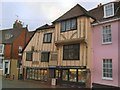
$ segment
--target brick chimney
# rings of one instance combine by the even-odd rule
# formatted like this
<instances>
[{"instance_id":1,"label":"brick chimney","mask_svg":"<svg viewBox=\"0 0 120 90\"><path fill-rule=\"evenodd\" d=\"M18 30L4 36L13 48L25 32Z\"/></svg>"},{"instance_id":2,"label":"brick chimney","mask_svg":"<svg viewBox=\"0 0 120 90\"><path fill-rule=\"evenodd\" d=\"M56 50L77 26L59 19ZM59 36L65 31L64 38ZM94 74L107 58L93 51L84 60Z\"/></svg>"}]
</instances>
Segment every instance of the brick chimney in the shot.
<instances>
[{"instance_id":1,"label":"brick chimney","mask_svg":"<svg viewBox=\"0 0 120 90\"><path fill-rule=\"evenodd\" d=\"M21 21L20 20L16 20L14 24L13 23L13 28L22 28L23 26Z\"/></svg>"}]
</instances>

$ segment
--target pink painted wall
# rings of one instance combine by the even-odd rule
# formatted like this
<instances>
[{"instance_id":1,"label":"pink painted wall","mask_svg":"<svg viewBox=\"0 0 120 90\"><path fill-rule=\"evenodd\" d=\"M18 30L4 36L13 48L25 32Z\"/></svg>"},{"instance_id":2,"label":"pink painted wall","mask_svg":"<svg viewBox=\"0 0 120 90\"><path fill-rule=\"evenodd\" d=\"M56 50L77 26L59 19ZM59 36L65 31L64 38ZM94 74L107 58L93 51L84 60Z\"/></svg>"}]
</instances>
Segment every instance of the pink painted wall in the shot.
<instances>
[{"instance_id":1,"label":"pink painted wall","mask_svg":"<svg viewBox=\"0 0 120 90\"><path fill-rule=\"evenodd\" d=\"M111 22L113 23L109 23L93 27L92 29L93 35L93 61L92 76L92 83L103 84L105 85L118 86L118 22ZM102 61L104 58L111 59L112 59L113 74L113 80L106 80L102 79ZM102 27L105 25L111 25L112 31L112 44L104 45L102 43Z\"/></svg>"},{"instance_id":2,"label":"pink painted wall","mask_svg":"<svg viewBox=\"0 0 120 90\"><path fill-rule=\"evenodd\" d=\"M119 20L118 27L119 25L118 30L119 35L118 38L119 36L118 45L119 48L118 51L119 49L118 54L118 70L119 68L118 73L119 71L118 76L119 76L118 79L118 83L120 88L120 22Z\"/></svg>"}]
</instances>

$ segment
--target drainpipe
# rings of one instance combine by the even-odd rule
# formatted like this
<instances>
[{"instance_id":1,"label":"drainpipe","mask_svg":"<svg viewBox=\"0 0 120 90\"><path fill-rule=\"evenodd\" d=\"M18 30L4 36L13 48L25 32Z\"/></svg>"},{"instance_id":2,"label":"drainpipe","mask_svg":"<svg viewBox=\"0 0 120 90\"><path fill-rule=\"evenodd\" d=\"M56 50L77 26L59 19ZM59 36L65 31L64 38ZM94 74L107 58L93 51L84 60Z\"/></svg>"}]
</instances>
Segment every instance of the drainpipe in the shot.
<instances>
[{"instance_id":1,"label":"drainpipe","mask_svg":"<svg viewBox=\"0 0 120 90\"><path fill-rule=\"evenodd\" d=\"M9 71L10 77L12 75L11 70L11 64L12 60L11 62L12 58L12 56L13 50L12 52L13 48L13 43L11 43L11 48L10 59L10 64Z\"/></svg>"}]
</instances>

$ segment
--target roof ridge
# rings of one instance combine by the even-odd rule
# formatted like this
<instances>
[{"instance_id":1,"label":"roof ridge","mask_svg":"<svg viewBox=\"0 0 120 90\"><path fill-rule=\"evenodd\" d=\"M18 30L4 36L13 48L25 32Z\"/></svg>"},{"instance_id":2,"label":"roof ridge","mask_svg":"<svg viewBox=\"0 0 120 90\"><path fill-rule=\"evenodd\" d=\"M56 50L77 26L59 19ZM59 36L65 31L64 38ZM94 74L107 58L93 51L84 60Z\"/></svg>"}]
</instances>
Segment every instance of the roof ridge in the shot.
<instances>
[{"instance_id":1,"label":"roof ridge","mask_svg":"<svg viewBox=\"0 0 120 90\"><path fill-rule=\"evenodd\" d=\"M56 19L55 21L53 21L53 23L57 21L65 20L70 18L74 18L74 17L82 16L82 15L87 15L87 16L90 16L87 10L82 6L80 4L77 4L73 7L67 11L63 15ZM69 13L69 16L68 13ZM74 12L76 12L74 13ZM73 13L72 13L73 12ZM76 13L76 14L75 14ZM72 14L72 15L71 15Z\"/></svg>"}]
</instances>

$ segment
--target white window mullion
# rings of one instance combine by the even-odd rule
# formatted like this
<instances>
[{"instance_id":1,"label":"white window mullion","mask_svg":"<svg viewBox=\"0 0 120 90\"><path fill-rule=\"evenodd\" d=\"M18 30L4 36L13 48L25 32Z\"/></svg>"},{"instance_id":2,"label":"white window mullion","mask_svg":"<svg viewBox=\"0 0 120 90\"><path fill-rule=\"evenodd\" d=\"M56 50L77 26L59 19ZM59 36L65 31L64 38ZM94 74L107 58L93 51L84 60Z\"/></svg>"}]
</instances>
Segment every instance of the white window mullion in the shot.
<instances>
[{"instance_id":1,"label":"white window mullion","mask_svg":"<svg viewBox=\"0 0 120 90\"><path fill-rule=\"evenodd\" d=\"M109 25L105 26L103 26L102 37L102 44L105 44L112 43L112 37L111 30L111 26Z\"/></svg>"},{"instance_id":2,"label":"white window mullion","mask_svg":"<svg viewBox=\"0 0 120 90\"><path fill-rule=\"evenodd\" d=\"M114 3L111 3L104 6L104 18L105 18L109 17L114 16Z\"/></svg>"},{"instance_id":3,"label":"white window mullion","mask_svg":"<svg viewBox=\"0 0 120 90\"><path fill-rule=\"evenodd\" d=\"M103 59L102 64L102 79L112 80L112 59Z\"/></svg>"}]
</instances>

